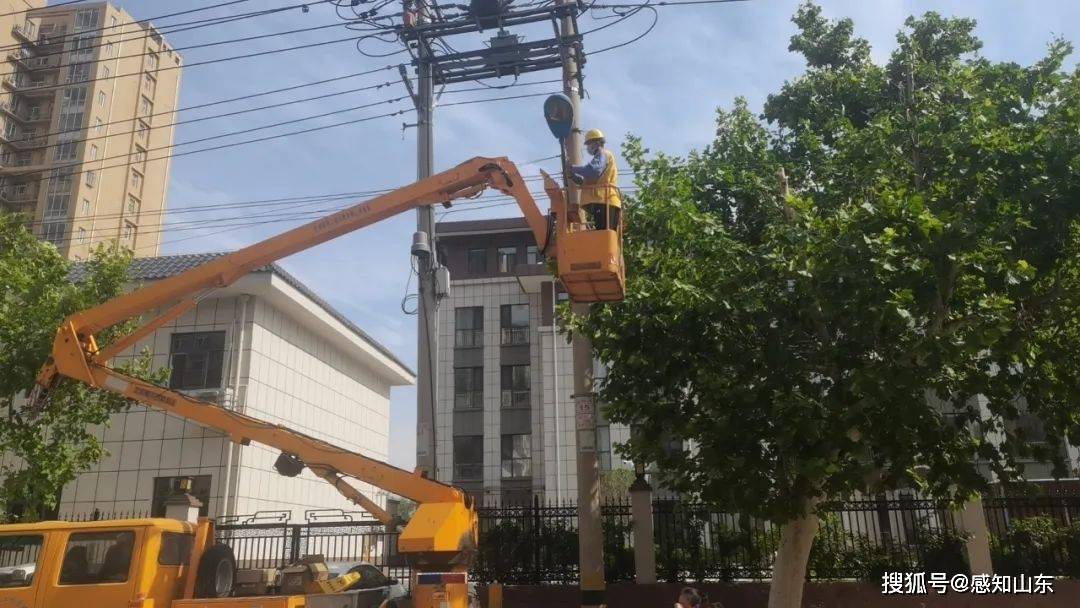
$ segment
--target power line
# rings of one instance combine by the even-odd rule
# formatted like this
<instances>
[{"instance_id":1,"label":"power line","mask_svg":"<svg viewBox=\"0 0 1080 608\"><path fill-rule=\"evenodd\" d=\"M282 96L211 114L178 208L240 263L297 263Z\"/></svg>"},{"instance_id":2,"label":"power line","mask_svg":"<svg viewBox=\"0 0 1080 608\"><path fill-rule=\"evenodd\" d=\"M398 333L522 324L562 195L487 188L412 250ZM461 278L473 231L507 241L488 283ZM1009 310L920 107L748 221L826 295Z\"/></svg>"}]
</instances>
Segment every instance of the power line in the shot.
<instances>
[{"instance_id":1,"label":"power line","mask_svg":"<svg viewBox=\"0 0 1080 608\"><path fill-rule=\"evenodd\" d=\"M246 42L274 37L340 27L346 24L338 23L321 25L278 32L267 33L238 38L232 38L224 40L190 45L181 47L173 47L171 50L176 52ZM120 55L113 57L102 57L86 61L70 61L66 66L76 66L89 65L123 59L144 57L146 53L139 52L127 55ZM42 55L34 55L37 58L60 56L70 53L77 53L92 48L98 48L114 44L114 42L107 42L96 47L86 47L75 50L64 50ZM144 34L135 38L117 41L119 43L145 38ZM0 73L0 77L15 75L18 71Z\"/></svg>"},{"instance_id":2,"label":"power line","mask_svg":"<svg viewBox=\"0 0 1080 608\"><path fill-rule=\"evenodd\" d=\"M266 50L238 55L210 59L192 63L158 67L156 73L213 64L298 50L319 47L355 40L359 37L348 37L293 46ZM79 84L124 78L134 76L140 76L144 73L140 71L94 78L81 81ZM34 92L41 91L54 90L74 85L74 83L59 84L34 87Z\"/></svg>"},{"instance_id":3,"label":"power line","mask_svg":"<svg viewBox=\"0 0 1080 608\"><path fill-rule=\"evenodd\" d=\"M15 11L4 13L0 13L0 17L14 16L42 10L44 8L52 8L84 2L87 0L66 0L68 1L58 2L47 7L41 7L19 11Z\"/></svg>"},{"instance_id":4,"label":"power line","mask_svg":"<svg viewBox=\"0 0 1080 608\"><path fill-rule=\"evenodd\" d=\"M157 161L204 152L219 150L250 144L257 143L344 126L362 123L381 118L393 117L415 110L411 108L405 108L397 111L354 119L268 136L234 142L182 152L178 152L144 160L134 160L119 164L75 171L66 171L89 163L86 162L70 164L51 168L45 171L39 179L20 182L25 184L46 181L54 173L62 177L73 176L115 168L128 167L136 163ZM149 149L145 152L174 148L178 146L221 138L295 122L307 119L299 119L261 127L254 129L247 129L231 133ZM550 95L550 93L542 93L473 100L444 105L453 106L491 102ZM89 161L94 162L131 156L131 153ZM383 101L375 104L387 103Z\"/></svg>"},{"instance_id":5,"label":"power line","mask_svg":"<svg viewBox=\"0 0 1080 608\"><path fill-rule=\"evenodd\" d=\"M354 93L394 86L398 81L386 81L381 83L282 102L189 119L175 121L171 123L153 125L153 128L164 128L222 118L282 107ZM56 148L65 144L85 142L136 133L138 128L127 131L115 132L75 139L65 139L45 148ZM172 114L172 112L162 112L94 125L94 129L108 125L131 121L136 118L142 120L157 115ZM37 134L33 134L34 138L48 138L54 135L76 132L90 131L89 127L85 128L81 127L62 131ZM514 86L531 86L561 82L558 80L547 80L534 82L520 83ZM457 93L481 90L481 88L451 90L444 93ZM183 142L175 145L184 145L191 142ZM316 115L308 118L318 118L322 115ZM188 109L192 108L182 108L176 112ZM356 109L369 106L360 106L352 109ZM119 155L109 158L117 158L124 155ZM401 97L394 100L405 99Z\"/></svg>"},{"instance_id":6,"label":"power line","mask_svg":"<svg viewBox=\"0 0 1080 608\"><path fill-rule=\"evenodd\" d=\"M141 117L137 116L101 123L101 127L129 122L135 118L150 118L215 106L304 88L368 75L397 68L397 66L384 66L384 67L367 70L307 83L263 91L225 99L178 108L173 111L165 111L152 113ZM70 133L89 131L89 127L78 127L70 129L40 134L36 137L48 137ZM70 83L70 86L77 86L79 83Z\"/></svg>"}]
</instances>

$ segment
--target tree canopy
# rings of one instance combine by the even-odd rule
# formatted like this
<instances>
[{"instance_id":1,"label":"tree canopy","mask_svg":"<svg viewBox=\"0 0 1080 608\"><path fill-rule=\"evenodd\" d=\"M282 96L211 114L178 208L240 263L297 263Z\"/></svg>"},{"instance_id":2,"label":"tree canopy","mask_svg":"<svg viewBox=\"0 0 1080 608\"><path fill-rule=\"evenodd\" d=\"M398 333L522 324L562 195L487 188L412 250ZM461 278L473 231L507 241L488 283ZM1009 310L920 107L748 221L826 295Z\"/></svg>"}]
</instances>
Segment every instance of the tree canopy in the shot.
<instances>
[{"instance_id":1,"label":"tree canopy","mask_svg":"<svg viewBox=\"0 0 1080 608\"><path fill-rule=\"evenodd\" d=\"M1072 46L1053 39L1044 58L1030 67L981 58L973 21L929 13L906 21L887 64L877 66L849 20L829 21L815 4L799 8L790 49L806 58L806 71L769 96L759 116L741 99L718 112L712 144L683 158L651 153L639 139L630 138L623 153L635 175L637 193L626 197L627 298L574 320L573 329L587 334L610 371L600 389L606 417L635 429L626 450L636 460L658 463L671 486L747 513L788 522L818 500L907 486L958 499L988 484L985 469L1010 479L1031 459L1051 461L1060 475L1068 472L1062 441L1080 442L1080 367L1075 350L1080 308L1080 228L1080 73L1062 71ZM671 436L689 441L685 451L664 450Z\"/></svg>"},{"instance_id":2,"label":"tree canopy","mask_svg":"<svg viewBox=\"0 0 1080 608\"><path fill-rule=\"evenodd\" d=\"M76 284L68 280L72 263L63 258L52 245L37 240L26 228L22 217L0 213L0 419L0 511L0 516L27 521L37 520L55 509L62 487L106 455L94 430L108 424L111 413L121 410L130 403L120 397L62 378L41 410L32 413L25 398L42 364L50 354L55 331L66 316L120 294L125 286L131 253L102 245L86 264L86 279ZM150 356L137 357L124 371L146 379L160 381L168 370L150 371ZM103 345L131 327L125 323L97 335Z\"/></svg>"}]
</instances>

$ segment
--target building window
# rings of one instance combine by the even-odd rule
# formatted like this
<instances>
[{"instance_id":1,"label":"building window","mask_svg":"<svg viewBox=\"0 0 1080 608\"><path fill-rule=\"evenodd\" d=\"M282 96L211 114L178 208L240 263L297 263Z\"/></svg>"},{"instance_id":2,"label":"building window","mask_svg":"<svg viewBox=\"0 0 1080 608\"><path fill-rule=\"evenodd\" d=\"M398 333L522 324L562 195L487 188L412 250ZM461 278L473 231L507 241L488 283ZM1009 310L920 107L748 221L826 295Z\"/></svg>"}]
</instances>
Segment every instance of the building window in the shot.
<instances>
[{"instance_id":1,"label":"building window","mask_svg":"<svg viewBox=\"0 0 1080 608\"><path fill-rule=\"evenodd\" d=\"M111 71L109 67L107 66L102 66L102 68L101 75L103 79L108 79L111 75Z\"/></svg>"},{"instance_id":2,"label":"building window","mask_svg":"<svg viewBox=\"0 0 1080 608\"><path fill-rule=\"evenodd\" d=\"M93 187L96 183L96 171L91 170L86 172L86 176L85 181L87 187Z\"/></svg>"},{"instance_id":3,"label":"building window","mask_svg":"<svg viewBox=\"0 0 1080 608\"><path fill-rule=\"evenodd\" d=\"M88 10L80 10L76 12L75 25L75 29L78 30L87 29L96 26L97 20L97 15L98 11L94 9Z\"/></svg>"},{"instance_id":4,"label":"building window","mask_svg":"<svg viewBox=\"0 0 1080 608\"><path fill-rule=\"evenodd\" d=\"M466 348L483 347L483 307L464 307L455 309L455 347Z\"/></svg>"},{"instance_id":5,"label":"building window","mask_svg":"<svg viewBox=\"0 0 1080 608\"><path fill-rule=\"evenodd\" d=\"M137 171L133 169L131 177L131 184L132 188L137 195L141 194L143 181L143 176Z\"/></svg>"},{"instance_id":6,"label":"building window","mask_svg":"<svg viewBox=\"0 0 1080 608\"><path fill-rule=\"evenodd\" d=\"M57 161L65 161L72 160L76 157L77 145L75 142L61 142L56 146L55 159Z\"/></svg>"},{"instance_id":7,"label":"building window","mask_svg":"<svg viewBox=\"0 0 1080 608\"><path fill-rule=\"evenodd\" d=\"M156 91L156 79L146 73L144 80L144 91L147 96L151 98L155 95Z\"/></svg>"},{"instance_id":8,"label":"building window","mask_svg":"<svg viewBox=\"0 0 1080 608\"><path fill-rule=\"evenodd\" d=\"M171 336L170 363L172 369L169 387L175 389L209 389L220 388L224 357L225 331L208 331L204 332L176 333Z\"/></svg>"},{"instance_id":9,"label":"building window","mask_svg":"<svg viewBox=\"0 0 1080 608\"><path fill-rule=\"evenodd\" d=\"M103 91L99 91L98 96L98 104L103 107L104 107L106 103L107 97L106 93Z\"/></svg>"},{"instance_id":10,"label":"building window","mask_svg":"<svg viewBox=\"0 0 1080 608\"><path fill-rule=\"evenodd\" d=\"M108 42L106 46L106 56L111 58L114 54L114 50L115 50L113 42Z\"/></svg>"},{"instance_id":11,"label":"building window","mask_svg":"<svg viewBox=\"0 0 1080 608\"><path fill-rule=\"evenodd\" d=\"M202 516L207 516L209 512L209 507L212 475L198 475L192 476L154 477L151 511L151 517L165 517L165 502L176 490L183 479L192 479L192 485L190 493L202 503L198 513Z\"/></svg>"},{"instance_id":12,"label":"building window","mask_svg":"<svg viewBox=\"0 0 1080 608\"><path fill-rule=\"evenodd\" d=\"M531 436L526 434L519 434L515 435L501 435L501 469L503 478L522 478L531 476Z\"/></svg>"},{"instance_id":13,"label":"building window","mask_svg":"<svg viewBox=\"0 0 1080 608\"><path fill-rule=\"evenodd\" d=\"M141 97L140 104L140 110L142 115L148 115L152 114L153 106L150 100L145 97Z\"/></svg>"},{"instance_id":14,"label":"building window","mask_svg":"<svg viewBox=\"0 0 1080 608\"><path fill-rule=\"evenodd\" d=\"M129 222L125 222L123 233L123 238L130 243L134 242L136 231L135 225Z\"/></svg>"},{"instance_id":15,"label":"building window","mask_svg":"<svg viewBox=\"0 0 1080 608\"><path fill-rule=\"evenodd\" d=\"M108 583L122 583L128 580L131 563L134 552L135 534L132 530L74 533L68 537L59 576L59 585L84 585Z\"/></svg>"},{"instance_id":16,"label":"building window","mask_svg":"<svg viewBox=\"0 0 1080 608\"><path fill-rule=\"evenodd\" d=\"M454 369L454 407L458 410L478 409L483 407L483 367L461 367Z\"/></svg>"},{"instance_id":17,"label":"building window","mask_svg":"<svg viewBox=\"0 0 1080 608\"><path fill-rule=\"evenodd\" d=\"M96 135L100 135L103 130L103 121L99 118L95 118L94 131Z\"/></svg>"},{"instance_id":18,"label":"building window","mask_svg":"<svg viewBox=\"0 0 1080 608\"><path fill-rule=\"evenodd\" d=\"M155 52L151 52L147 54L147 58L146 62L147 64L147 68L152 71L157 69L158 65L158 56Z\"/></svg>"},{"instance_id":19,"label":"building window","mask_svg":"<svg viewBox=\"0 0 1080 608\"><path fill-rule=\"evenodd\" d=\"M526 264L531 265L543 264L545 260L543 256L540 254L537 246L528 246L526 250Z\"/></svg>"},{"instance_id":20,"label":"building window","mask_svg":"<svg viewBox=\"0 0 1080 608\"><path fill-rule=\"evenodd\" d=\"M77 233L78 237L78 243L81 245L85 245L87 242L87 232L85 228L79 227Z\"/></svg>"},{"instance_id":21,"label":"building window","mask_svg":"<svg viewBox=\"0 0 1080 608\"><path fill-rule=\"evenodd\" d=\"M500 312L501 344L506 345L529 344L529 304L516 304L514 305L501 305Z\"/></svg>"},{"instance_id":22,"label":"building window","mask_svg":"<svg viewBox=\"0 0 1080 608\"><path fill-rule=\"evenodd\" d=\"M110 19L110 26L111 28L115 28L118 24L118 20L116 16L111 16Z\"/></svg>"},{"instance_id":23,"label":"building window","mask_svg":"<svg viewBox=\"0 0 1080 608\"><path fill-rule=\"evenodd\" d=\"M139 201L135 198L129 194L127 204L127 213L130 215L134 215L138 213L139 207Z\"/></svg>"},{"instance_id":24,"label":"building window","mask_svg":"<svg viewBox=\"0 0 1080 608\"><path fill-rule=\"evenodd\" d=\"M72 57L82 59L87 58L91 54L94 47L95 39L94 35L82 35L72 37Z\"/></svg>"},{"instance_id":25,"label":"building window","mask_svg":"<svg viewBox=\"0 0 1080 608\"><path fill-rule=\"evenodd\" d=\"M526 365L503 365L501 369L501 406L506 408L530 407L531 381L530 367Z\"/></svg>"},{"instance_id":26,"label":"building window","mask_svg":"<svg viewBox=\"0 0 1080 608\"><path fill-rule=\"evenodd\" d=\"M140 146L136 145L134 155L135 162L141 162L145 161L146 157L146 150Z\"/></svg>"},{"instance_id":27,"label":"building window","mask_svg":"<svg viewBox=\"0 0 1080 608\"><path fill-rule=\"evenodd\" d=\"M499 247L497 251L497 256L498 272L503 273L508 273L513 272L516 265L517 249L516 247Z\"/></svg>"},{"instance_id":28,"label":"building window","mask_svg":"<svg viewBox=\"0 0 1080 608\"><path fill-rule=\"evenodd\" d=\"M89 200L84 198L82 201L82 215L87 216L91 214L91 204Z\"/></svg>"},{"instance_id":29,"label":"building window","mask_svg":"<svg viewBox=\"0 0 1080 608\"><path fill-rule=\"evenodd\" d=\"M483 476L483 435L475 436L457 436L453 438L454 480L481 480Z\"/></svg>"},{"instance_id":30,"label":"building window","mask_svg":"<svg viewBox=\"0 0 1080 608\"><path fill-rule=\"evenodd\" d=\"M42 239L58 247L62 245L66 233L65 224L62 222L47 222L43 224L42 233Z\"/></svg>"},{"instance_id":31,"label":"building window","mask_svg":"<svg viewBox=\"0 0 1080 608\"><path fill-rule=\"evenodd\" d=\"M82 82L90 79L90 71L91 65L88 63L74 63L69 65L68 74L68 82Z\"/></svg>"},{"instance_id":32,"label":"building window","mask_svg":"<svg viewBox=\"0 0 1080 608\"><path fill-rule=\"evenodd\" d=\"M90 160L96 160L97 158L98 152L98 148L97 146L92 144L90 148L90 151L89 156Z\"/></svg>"},{"instance_id":33,"label":"building window","mask_svg":"<svg viewBox=\"0 0 1080 608\"><path fill-rule=\"evenodd\" d=\"M610 427L606 425L598 425L596 428L596 455L599 468L603 471L609 471L612 467L612 449L610 437Z\"/></svg>"},{"instance_id":34,"label":"building window","mask_svg":"<svg viewBox=\"0 0 1080 608\"><path fill-rule=\"evenodd\" d=\"M467 250L467 273L473 275L486 273L487 269L487 253L486 249L480 248L476 248Z\"/></svg>"},{"instance_id":35,"label":"building window","mask_svg":"<svg viewBox=\"0 0 1080 608\"><path fill-rule=\"evenodd\" d=\"M137 135L140 140L145 141L148 137L150 126L145 122L139 119L137 129Z\"/></svg>"}]
</instances>

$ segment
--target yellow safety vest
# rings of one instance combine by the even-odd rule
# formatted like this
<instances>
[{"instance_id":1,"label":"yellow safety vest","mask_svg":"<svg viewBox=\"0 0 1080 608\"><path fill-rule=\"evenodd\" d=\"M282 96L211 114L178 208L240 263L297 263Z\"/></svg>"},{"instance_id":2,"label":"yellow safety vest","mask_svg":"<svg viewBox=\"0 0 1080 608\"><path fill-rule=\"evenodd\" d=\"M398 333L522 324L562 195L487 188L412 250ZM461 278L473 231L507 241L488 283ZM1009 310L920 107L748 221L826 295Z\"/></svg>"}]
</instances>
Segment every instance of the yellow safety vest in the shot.
<instances>
[{"instance_id":1,"label":"yellow safety vest","mask_svg":"<svg viewBox=\"0 0 1080 608\"><path fill-rule=\"evenodd\" d=\"M617 184L618 174L614 154L606 149L601 150L606 158L606 166L599 178L586 180L581 190L581 204L588 204L603 203L615 207L621 207L621 199Z\"/></svg>"}]
</instances>

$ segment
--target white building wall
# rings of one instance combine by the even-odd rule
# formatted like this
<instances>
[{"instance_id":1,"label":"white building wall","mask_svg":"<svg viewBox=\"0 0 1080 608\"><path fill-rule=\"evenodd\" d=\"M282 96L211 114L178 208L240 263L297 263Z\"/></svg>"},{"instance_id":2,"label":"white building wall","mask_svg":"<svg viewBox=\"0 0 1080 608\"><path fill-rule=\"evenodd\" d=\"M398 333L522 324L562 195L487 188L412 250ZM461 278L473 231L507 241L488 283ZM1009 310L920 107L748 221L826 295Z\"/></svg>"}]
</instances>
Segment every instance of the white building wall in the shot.
<instances>
[{"instance_id":1,"label":"white building wall","mask_svg":"<svg viewBox=\"0 0 1080 608\"><path fill-rule=\"evenodd\" d=\"M260 298L250 297L244 323L238 297L207 299L183 316L159 330L116 359L127 359L147 347L153 352L155 368L167 367L172 333L222 330L226 332L223 379L225 405L237 407L252 417L278 423L383 461L389 457L389 382L330 344L326 337L296 322ZM113 414L110 427L97 430L109 455L90 472L82 474L63 490L60 514L150 512L154 477L212 475L209 510L211 515L248 514L263 510L290 510L300 520L305 510L331 508L358 511L328 484L306 471L294 480L280 476L272 467L278 454L262 445L234 446L219 433L136 404L127 412ZM385 505L385 495L359 482L357 487L380 505ZM228 506L223 506L225 477L231 478ZM230 473L225 474L230 450L234 450Z\"/></svg>"}]
</instances>

